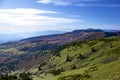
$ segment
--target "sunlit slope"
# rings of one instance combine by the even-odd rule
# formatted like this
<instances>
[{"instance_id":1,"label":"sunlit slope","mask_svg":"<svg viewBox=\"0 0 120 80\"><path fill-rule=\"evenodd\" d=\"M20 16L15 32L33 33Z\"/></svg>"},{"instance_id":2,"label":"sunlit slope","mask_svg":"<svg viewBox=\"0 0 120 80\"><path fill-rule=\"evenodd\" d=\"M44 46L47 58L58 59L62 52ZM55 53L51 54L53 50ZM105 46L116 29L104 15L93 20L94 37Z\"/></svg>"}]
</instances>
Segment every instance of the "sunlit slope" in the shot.
<instances>
[{"instance_id":1,"label":"sunlit slope","mask_svg":"<svg viewBox=\"0 0 120 80\"><path fill-rule=\"evenodd\" d=\"M99 39L90 41L80 42L74 42L67 45L63 47L63 50L59 52L60 51L57 51L57 55L54 55L49 61L46 65L42 66L39 67L42 68L38 71L34 72L35 76L33 76L34 80L38 79L49 80L83 80L81 79L88 80L119 80L120 78L120 37L109 37L111 38Z\"/></svg>"}]
</instances>

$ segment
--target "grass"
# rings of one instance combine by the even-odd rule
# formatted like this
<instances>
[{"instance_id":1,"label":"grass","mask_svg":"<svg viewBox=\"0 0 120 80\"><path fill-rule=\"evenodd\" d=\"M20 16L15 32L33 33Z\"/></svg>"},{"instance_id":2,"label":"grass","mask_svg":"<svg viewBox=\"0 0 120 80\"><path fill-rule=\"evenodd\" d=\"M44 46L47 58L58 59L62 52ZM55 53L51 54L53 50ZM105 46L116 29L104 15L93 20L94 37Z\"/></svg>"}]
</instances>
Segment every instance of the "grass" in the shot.
<instances>
[{"instance_id":1,"label":"grass","mask_svg":"<svg viewBox=\"0 0 120 80\"><path fill-rule=\"evenodd\" d=\"M107 64L103 65L99 67L98 71L92 73L93 77L93 79L99 79L97 80L101 79L100 80L104 79L109 80L118 80L118 77L120 80L120 60Z\"/></svg>"},{"instance_id":2,"label":"grass","mask_svg":"<svg viewBox=\"0 0 120 80\"><path fill-rule=\"evenodd\" d=\"M60 68L62 68L66 70L59 75L55 76L51 76L51 78L48 79L46 78L50 76L46 76L45 75L46 80L57 80L59 78L65 76L78 74L82 74L89 68L93 66L97 66L98 70L91 73L89 74L92 76L91 79L96 80L102 80L117 79L120 75L119 76L120 72L119 73L120 69L120 65L119 61L120 63L119 54L120 56L119 52L120 50L119 48L116 52L116 48L118 48L120 43L120 42L118 38L120 37L110 37L112 38L108 38L101 40L95 40L89 41L86 43L81 43L81 46L70 46L67 48L66 48L60 52L60 56L53 56L50 61L49 63L54 65L56 66L52 66L57 69ZM79 54L85 55L86 57L86 59L79 59L77 58ZM69 62L66 61L66 59L67 55L73 59ZM71 66L75 64L77 69L73 70L71 70ZM93 47L96 51L94 53L92 50ZM58 78L56 79L52 79L52 77L54 77ZM106 44L106 40L110 42L108 42ZM47 68L49 69L48 66ZM114 66L116 67L113 67Z\"/></svg>"},{"instance_id":3,"label":"grass","mask_svg":"<svg viewBox=\"0 0 120 80\"><path fill-rule=\"evenodd\" d=\"M62 77L74 76L79 75L85 75L85 73L89 74L91 77L83 80L119 80L120 78L120 38L118 37L112 37L108 38L89 41L78 43L80 44L79 46L77 42L76 45L73 46L71 45L61 51L59 56L54 55L49 61L46 65L41 67L43 69L40 71L39 72L37 68L34 68L27 71L31 71L29 72L33 73L33 80L57 80ZM60 73L62 74L57 75L53 75L49 72L54 69L61 69L65 70ZM74 69L70 68L74 65L77 67ZM67 61L67 57L71 58L70 59L70 61ZM81 55L85 57L83 58L79 57L79 55ZM72 78L68 80L73 80ZM94 69L95 67L95 71ZM67 78L65 79L67 80Z\"/></svg>"},{"instance_id":4,"label":"grass","mask_svg":"<svg viewBox=\"0 0 120 80\"><path fill-rule=\"evenodd\" d=\"M26 52L20 51L19 51L15 48L9 48L7 49L2 49L4 50L1 49L0 51L5 53L12 54L10 53L15 54L22 54Z\"/></svg>"}]
</instances>

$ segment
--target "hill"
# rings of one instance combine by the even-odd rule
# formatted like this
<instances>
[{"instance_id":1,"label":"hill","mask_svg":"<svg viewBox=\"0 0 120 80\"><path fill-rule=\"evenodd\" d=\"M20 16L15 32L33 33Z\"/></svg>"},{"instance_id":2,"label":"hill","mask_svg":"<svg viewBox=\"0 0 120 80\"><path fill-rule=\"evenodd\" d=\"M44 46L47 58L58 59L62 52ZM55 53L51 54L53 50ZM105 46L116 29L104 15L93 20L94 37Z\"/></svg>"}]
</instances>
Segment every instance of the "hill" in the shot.
<instances>
[{"instance_id":1,"label":"hill","mask_svg":"<svg viewBox=\"0 0 120 80\"><path fill-rule=\"evenodd\" d=\"M35 70L35 68L28 70L33 73L34 76L33 77L34 80L119 80L120 78L120 44L120 37L111 37L109 38L99 39L95 40L80 42L74 42L67 45L59 51L58 50L58 54L53 56L46 65L41 65L37 68L40 70Z\"/></svg>"},{"instance_id":2,"label":"hill","mask_svg":"<svg viewBox=\"0 0 120 80\"><path fill-rule=\"evenodd\" d=\"M63 80L119 80L120 78L120 51L120 37L108 37L110 38L105 38L93 40L87 41L80 41L72 42L63 46L62 46L57 49L56 50L54 55L46 61L44 61L45 59L38 65L28 69L29 70L24 69L22 70L20 69L17 71L9 73L9 76L11 79L15 77L20 76L19 78L26 78L21 80L25 80L29 78L32 78L28 80ZM8 77L6 76L2 76L4 77L0 77L1 78Z\"/></svg>"},{"instance_id":3,"label":"hill","mask_svg":"<svg viewBox=\"0 0 120 80\"><path fill-rule=\"evenodd\" d=\"M14 80L16 76L16 80L19 78L22 80L27 80L25 79L32 80L119 80L120 78L120 50L119 52L120 46L120 37L108 37L110 38L95 39L97 40L83 41L84 42L79 41L73 42L68 44L64 46L59 47L56 51L56 55L55 53L47 62L44 61L37 66L33 68L26 70L25 69L16 71L9 73L9 76L0 76L0 78L11 78L13 80ZM20 77L17 77L18 76Z\"/></svg>"},{"instance_id":4,"label":"hill","mask_svg":"<svg viewBox=\"0 0 120 80\"><path fill-rule=\"evenodd\" d=\"M31 68L40 63L44 61L46 61L47 62L52 55L55 54L56 54L54 50L60 46L62 46L66 44L68 44L75 41L85 41L97 39L102 38L113 36L119 36L119 32L106 32L102 30L96 29L88 29L84 30L77 30L70 32L69 32L62 34L51 35L43 36L34 37L21 40L21 41L14 42L10 42L2 44L0 44L0 60L1 58L0 65L1 69L3 72L3 68L12 70L23 69L27 69Z\"/></svg>"}]
</instances>

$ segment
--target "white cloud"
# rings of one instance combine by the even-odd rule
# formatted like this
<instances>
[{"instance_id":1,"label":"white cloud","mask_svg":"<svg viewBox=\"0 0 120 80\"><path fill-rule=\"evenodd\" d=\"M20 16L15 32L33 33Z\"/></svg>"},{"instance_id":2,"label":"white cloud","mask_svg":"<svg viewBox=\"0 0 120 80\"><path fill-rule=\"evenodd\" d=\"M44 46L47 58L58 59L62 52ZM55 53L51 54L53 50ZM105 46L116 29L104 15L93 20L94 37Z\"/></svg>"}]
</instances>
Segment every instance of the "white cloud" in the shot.
<instances>
[{"instance_id":1,"label":"white cloud","mask_svg":"<svg viewBox=\"0 0 120 80\"><path fill-rule=\"evenodd\" d=\"M61 5L66 6L67 5L71 5L71 4L70 0L39 0L36 2L44 4L50 4L51 3L55 5Z\"/></svg>"},{"instance_id":2,"label":"white cloud","mask_svg":"<svg viewBox=\"0 0 120 80\"><path fill-rule=\"evenodd\" d=\"M52 11L48 11L36 9L0 9L0 23L15 25L25 25L23 26L28 25L35 25L33 26L38 25L54 25L62 23L69 23L78 21L78 20L63 18L57 18L48 16L44 16L40 14L56 14L57 12Z\"/></svg>"},{"instance_id":3,"label":"white cloud","mask_svg":"<svg viewBox=\"0 0 120 80\"><path fill-rule=\"evenodd\" d=\"M34 9L29 8L25 9L26 8L18 8L14 9L0 9L0 13L5 13L18 14L44 14L47 13L45 14L50 13L56 13L58 12L44 10Z\"/></svg>"},{"instance_id":4,"label":"white cloud","mask_svg":"<svg viewBox=\"0 0 120 80\"><path fill-rule=\"evenodd\" d=\"M56 27L52 26L3 26L1 27L0 28L0 33L7 34L15 34L13 33L17 34L19 33L22 34L28 32L42 31L51 30L56 30Z\"/></svg>"},{"instance_id":5,"label":"white cloud","mask_svg":"<svg viewBox=\"0 0 120 80\"><path fill-rule=\"evenodd\" d=\"M54 0L40 0L37 2L47 4L52 2Z\"/></svg>"},{"instance_id":6,"label":"white cloud","mask_svg":"<svg viewBox=\"0 0 120 80\"><path fill-rule=\"evenodd\" d=\"M71 5L75 5L82 2L92 2L101 1L99 0L37 0L38 3L46 4L50 4L51 3L55 5L64 5L62 6Z\"/></svg>"},{"instance_id":7,"label":"white cloud","mask_svg":"<svg viewBox=\"0 0 120 80\"><path fill-rule=\"evenodd\" d=\"M120 4L110 4L109 2L113 3L115 1L113 0L112 0L107 3L103 2L106 0L37 0L38 3L47 4L51 4L49 3L56 5L60 5L65 6L69 5L73 6L86 7L120 7Z\"/></svg>"},{"instance_id":8,"label":"white cloud","mask_svg":"<svg viewBox=\"0 0 120 80\"><path fill-rule=\"evenodd\" d=\"M37 9L33 9L27 8L29 9L20 8L16 8L18 9L0 9L0 32L7 33L25 32L37 31L44 30L60 29L61 26L59 26L59 28L55 26L66 24L78 22L85 21L83 20L78 20L74 19L64 18L53 17L45 15L46 14L50 14L59 15L59 13L58 12L43 10Z\"/></svg>"},{"instance_id":9,"label":"white cloud","mask_svg":"<svg viewBox=\"0 0 120 80\"><path fill-rule=\"evenodd\" d=\"M85 7L120 7L120 5L114 4L116 5L110 4L77 4L74 6Z\"/></svg>"},{"instance_id":10,"label":"white cloud","mask_svg":"<svg viewBox=\"0 0 120 80\"><path fill-rule=\"evenodd\" d=\"M106 4L102 3L104 4L100 3L96 3L92 4L91 2L91 4L87 3L77 3L79 4L75 4L74 6L85 7L120 7L120 4Z\"/></svg>"}]
</instances>

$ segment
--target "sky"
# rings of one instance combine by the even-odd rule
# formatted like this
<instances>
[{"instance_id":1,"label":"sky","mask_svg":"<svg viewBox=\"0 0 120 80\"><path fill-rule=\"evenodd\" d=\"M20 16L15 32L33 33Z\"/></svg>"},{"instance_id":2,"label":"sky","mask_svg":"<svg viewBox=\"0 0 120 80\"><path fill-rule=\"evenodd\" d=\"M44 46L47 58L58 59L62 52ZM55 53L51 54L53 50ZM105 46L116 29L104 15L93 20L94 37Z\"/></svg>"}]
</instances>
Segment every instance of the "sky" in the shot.
<instances>
[{"instance_id":1,"label":"sky","mask_svg":"<svg viewBox=\"0 0 120 80\"><path fill-rule=\"evenodd\" d=\"M96 29L109 29L120 30L120 0L0 0L0 33L7 34L17 34L29 32L42 31L54 30L55 31L69 31L79 29L95 28Z\"/></svg>"}]
</instances>

